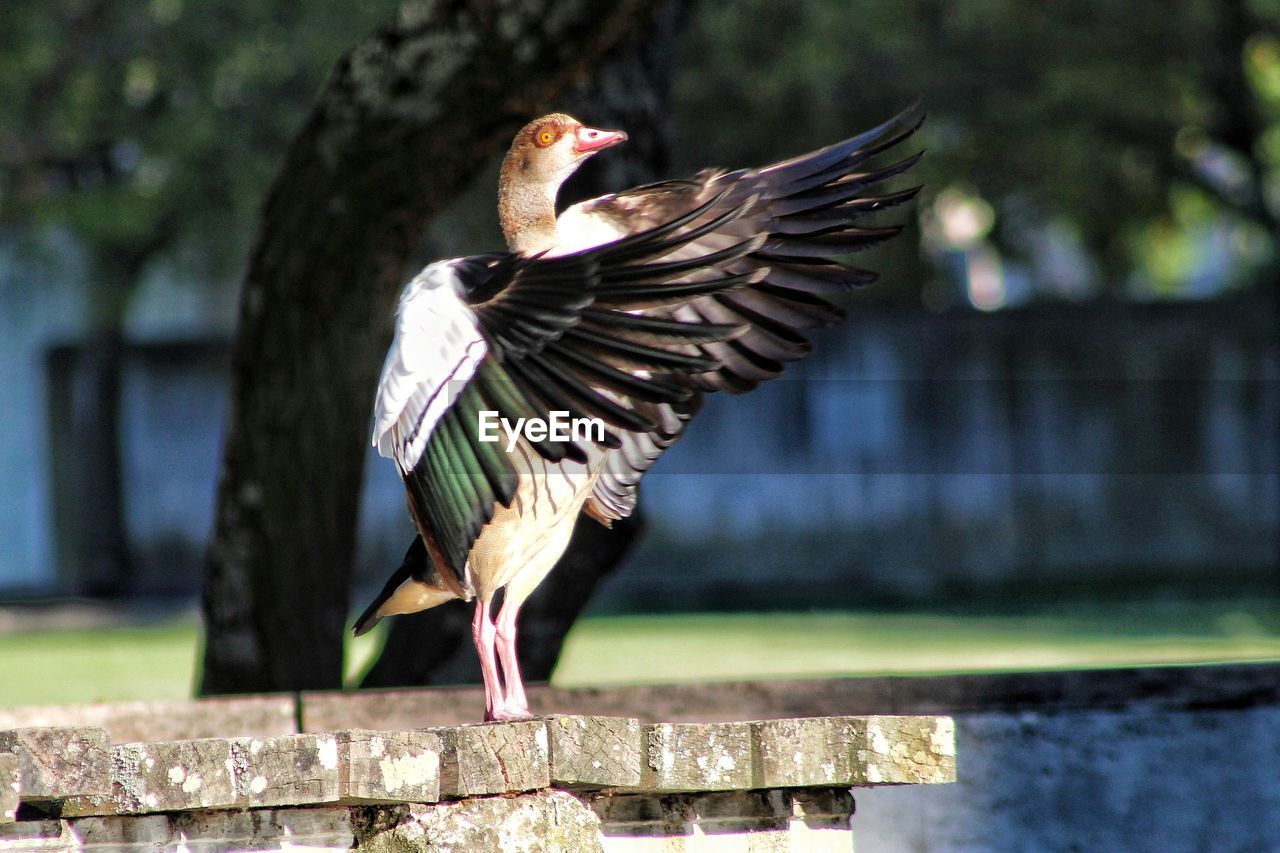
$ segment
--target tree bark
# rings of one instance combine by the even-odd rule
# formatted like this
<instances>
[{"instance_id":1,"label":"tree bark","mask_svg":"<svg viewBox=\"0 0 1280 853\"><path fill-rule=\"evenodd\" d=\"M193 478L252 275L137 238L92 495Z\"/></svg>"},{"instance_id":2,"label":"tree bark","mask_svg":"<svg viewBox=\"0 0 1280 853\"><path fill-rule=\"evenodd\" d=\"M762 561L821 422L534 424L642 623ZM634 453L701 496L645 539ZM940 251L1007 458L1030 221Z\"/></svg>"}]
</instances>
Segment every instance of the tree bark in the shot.
<instances>
[{"instance_id":1,"label":"tree bark","mask_svg":"<svg viewBox=\"0 0 1280 853\"><path fill-rule=\"evenodd\" d=\"M477 0L404 3L397 20L341 60L288 154L264 205L261 227L243 285L232 371L231 405L205 582L202 694L338 687L341 683L344 626L368 416L405 260L428 219L452 199L530 116L547 109L660 4L661 0L624 0L605 7L587 0L520 0L499 4Z\"/></svg>"},{"instance_id":2,"label":"tree bark","mask_svg":"<svg viewBox=\"0 0 1280 853\"><path fill-rule=\"evenodd\" d=\"M570 100L568 111L589 125L627 130L628 144L587 162L567 183L561 193L561 205L667 176L669 157L668 107L675 36L691 4L683 0L672 0L654 18L650 28L618 49ZM640 534L644 524L638 516L621 521L608 531L593 521L581 519L564 556L520 611L518 650L522 675L529 682L549 679L568 631L602 579L617 568ZM361 688L480 682L479 664L470 639L470 608L451 603L426 612L391 620L382 652L361 681Z\"/></svg>"}]
</instances>

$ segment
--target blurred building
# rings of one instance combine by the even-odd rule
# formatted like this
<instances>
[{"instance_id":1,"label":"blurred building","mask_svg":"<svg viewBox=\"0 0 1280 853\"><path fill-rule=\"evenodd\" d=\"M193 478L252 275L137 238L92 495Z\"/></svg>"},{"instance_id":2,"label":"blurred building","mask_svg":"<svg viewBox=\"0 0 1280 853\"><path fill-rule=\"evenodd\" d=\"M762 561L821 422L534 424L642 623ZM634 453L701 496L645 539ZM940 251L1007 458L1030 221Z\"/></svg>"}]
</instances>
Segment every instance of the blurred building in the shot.
<instances>
[{"instance_id":1,"label":"blurred building","mask_svg":"<svg viewBox=\"0 0 1280 853\"><path fill-rule=\"evenodd\" d=\"M600 605L607 608L847 605L960 596L1181 587L1220 593L1272 579L1278 555L1280 443L1280 338L1271 301L1255 295L1214 302L1064 304L982 313L958 309L943 315L865 310L820 338L814 356L747 398L713 398L687 435L645 480L650 532L640 552L605 588ZM158 273L131 303L121 366L120 447L129 566L120 583L132 592L189 594L199 590L201 560L211 521L226 394L234 287L188 289ZM94 380L84 367L83 286L61 258L61 276L8 259L0 278L0 594L70 594L86 588L85 557L95 547L76 530L79 474L102 459L75 457L78 406ZM358 572L367 583L379 582L411 534L394 468L370 453Z\"/></svg>"}]
</instances>

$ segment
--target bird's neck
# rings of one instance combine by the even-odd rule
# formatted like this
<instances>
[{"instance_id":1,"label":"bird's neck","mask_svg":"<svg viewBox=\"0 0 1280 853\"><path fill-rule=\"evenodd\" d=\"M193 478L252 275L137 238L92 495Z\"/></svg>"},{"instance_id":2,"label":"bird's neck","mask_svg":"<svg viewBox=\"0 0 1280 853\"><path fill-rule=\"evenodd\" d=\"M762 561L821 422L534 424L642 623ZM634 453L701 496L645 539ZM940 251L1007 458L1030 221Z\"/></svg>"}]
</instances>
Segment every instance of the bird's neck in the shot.
<instances>
[{"instance_id":1,"label":"bird's neck","mask_svg":"<svg viewBox=\"0 0 1280 853\"><path fill-rule=\"evenodd\" d=\"M502 230L510 251L528 254L544 251L554 246L557 241L555 202L560 183L533 183L504 174L499 184L499 214Z\"/></svg>"}]
</instances>

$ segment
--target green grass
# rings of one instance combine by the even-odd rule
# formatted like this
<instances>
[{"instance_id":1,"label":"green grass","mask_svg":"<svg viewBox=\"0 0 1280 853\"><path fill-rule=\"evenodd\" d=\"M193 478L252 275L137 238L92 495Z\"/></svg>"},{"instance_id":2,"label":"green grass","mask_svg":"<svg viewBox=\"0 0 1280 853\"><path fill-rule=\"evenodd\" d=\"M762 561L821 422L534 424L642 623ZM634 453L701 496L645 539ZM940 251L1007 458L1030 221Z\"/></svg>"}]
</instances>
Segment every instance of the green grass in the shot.
<instances>
[{"instance_id":1,"label":"green grass","mask_svg":"<svg viewBox=\"0 0 1280 853\"><path fill-rule=\"evenodd\" d=\"M648 682L1086 668L1202 662L1280 659L1280 608L1268 608L1262 613L1232 607L1172 620L1168 611L1146 615L1107 608L1082 616L1045 614L1020 616L824 613L729 614L625 617L583 620L573 629L553 681L562 686Z\"/></svg>"},{"instance_id":2,"label":"green grass","mask_svg":"<svg viewBox=\"0 0 1280 853\"><path fill-rule=\"evenodd\" d=\"M771 613L593 617L581 620L570 634L554 683L563 686L624 683L1075 668L1280 659L1280 599L1078 605L996 615L956 609L933 613ZM191 616L151 626L0 634L0 706L187 697L193 684L199 628ZM353 678L378 651L377 634L351 643L348 670Z\"/></svg>"},{"instance_id":3,"label":"green grass","mask_svg":"<svg viewBox=\"0 0 1280 853\"><path fill-rule=\"evenodd\" d=\"M191 695L196 660L197 624L192 617L156 625L100 629L45 631L0 634L0 706L76 703L108 701L183 698Z\"/></svg>"}]
</instances>

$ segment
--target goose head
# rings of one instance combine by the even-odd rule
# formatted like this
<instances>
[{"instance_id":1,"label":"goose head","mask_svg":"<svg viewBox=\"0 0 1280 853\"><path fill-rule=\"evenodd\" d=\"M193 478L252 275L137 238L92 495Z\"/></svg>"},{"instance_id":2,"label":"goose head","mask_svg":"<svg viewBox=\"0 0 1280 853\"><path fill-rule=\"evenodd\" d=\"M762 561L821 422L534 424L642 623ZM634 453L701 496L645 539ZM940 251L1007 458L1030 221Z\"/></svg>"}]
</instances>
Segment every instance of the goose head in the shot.
<instances>
[{"instance_id":1,"label":"goose head","mask_svg":"<svg viewBox=\"0 0 1280 853\"><path fill-rule=\"evenodd\" d=\"M526 253L542 251L555 244L555 199L561 184L587 159L604 149L625 141L627 136L624 132L587 127L571 116L555 113L532 121L518 132L502 166L499 187L499 213L504 235L511 250Z\"/></svg>"}]
</instances>

